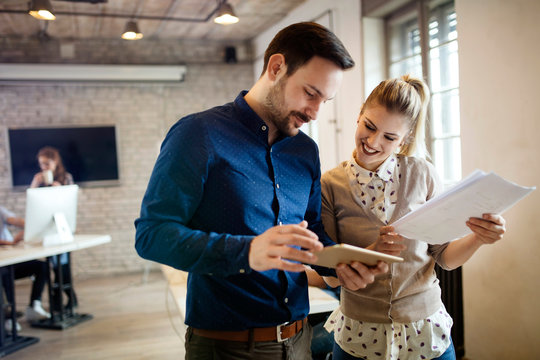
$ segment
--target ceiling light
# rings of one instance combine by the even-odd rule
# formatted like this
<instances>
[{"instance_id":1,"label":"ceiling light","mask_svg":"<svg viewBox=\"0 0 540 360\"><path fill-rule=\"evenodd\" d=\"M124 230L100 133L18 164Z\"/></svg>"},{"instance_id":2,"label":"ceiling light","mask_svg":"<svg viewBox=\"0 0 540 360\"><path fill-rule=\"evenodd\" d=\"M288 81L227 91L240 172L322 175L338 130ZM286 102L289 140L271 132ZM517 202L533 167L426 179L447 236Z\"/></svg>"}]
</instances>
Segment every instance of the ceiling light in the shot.
<instances>
[{"instance_id":1,"label":"ceiling light","mask_svg":"<svg viewBox=\"0 0 540 360\"><path fill-rule=\"evenodd\" d=\"M34 17L38 19L47 20L55 20L56 17L53 13L53 9L49 1L50 0L33 0L30 4L29 14Z\"/></svg>"},{"instance_id":2,"label":"ceiling light","mask_svg":"<svg viewBox=\"0 0 540 360\"><path fill-rule=\"evenodd\" d=\"M231 5L227 2L224 2L219 9L217 13L217 15L213 22L224 25L228 25L236 23L240 20L239 19L235 14L233 10Z\"/></svg>"},{"instance_id":3,"label":"ceiling light","mask_svg":"<svg viewBox=\"0 0 540 360\"><path fill-rule=\"evenodd\" d=\"M143 34L139 31L137 24L135 21L128 21L126 25L124 33L122 34L122 38L126 40L138 40L143 38Z\"/></svg>"}]
</instances>

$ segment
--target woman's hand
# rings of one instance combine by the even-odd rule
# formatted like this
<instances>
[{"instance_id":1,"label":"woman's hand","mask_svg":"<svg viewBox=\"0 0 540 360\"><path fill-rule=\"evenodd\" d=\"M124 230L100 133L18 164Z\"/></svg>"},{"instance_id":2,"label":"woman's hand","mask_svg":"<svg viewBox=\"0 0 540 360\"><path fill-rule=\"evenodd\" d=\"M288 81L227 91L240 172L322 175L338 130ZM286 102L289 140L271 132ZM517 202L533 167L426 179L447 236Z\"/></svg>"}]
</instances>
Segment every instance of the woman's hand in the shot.
<instances>
[{"instance_id":1,"label":"woman's hand","mask_svg":"<svg viewBox=\"0 0 540 360\"><path fill-rule=\"evenodd\" d=\"M40 186L40 184L44 183L43 173L41 172L40 172L36 174L35 175L30 185L30 188L36 188Z\"/></svg>"},{"instance_id":2,"label":"woman's hand","mask_svg":"<svg viewBox=\"0 0 540 360\"><path fill-rule=\"evenodd\" d=\"M394 232L393 226L384 226L380 228L380 234L377 239L376 242L367 247L368 249L373 250L395 256L399 256L402 251L406 250L406 246L403 244L404 238L400 235Z\"/></svg>"},{"instance_id":3,"label":"woman's hand","mask_svg":"<svg viewBox=\"0 0 540 360\"><path fill-rule=\"evenodd\" d=\"M442 255L444 262L449 269L454 269L462 265L471 258L474 253L484 244L492 244L502 238L505 232L505 221L502 216L493 214L483 214L481 218L471 218L466 223L473 233L467 235L460 239L451 242L444 251Z\"/></svg>"},{"instance_id":4,"label":"woman's hand","mask_svg":"<svg viewBox=\"0 0 540 360\"><path fill-rule=\"evenodd\" d=\"M502 239L504 234L506 231L505 225L506 221L501 215L491 214L483 214L481 218L471 218L465 223L471 230L476 240L482 244L492 244Z\"/></svg>"}]
</instances>

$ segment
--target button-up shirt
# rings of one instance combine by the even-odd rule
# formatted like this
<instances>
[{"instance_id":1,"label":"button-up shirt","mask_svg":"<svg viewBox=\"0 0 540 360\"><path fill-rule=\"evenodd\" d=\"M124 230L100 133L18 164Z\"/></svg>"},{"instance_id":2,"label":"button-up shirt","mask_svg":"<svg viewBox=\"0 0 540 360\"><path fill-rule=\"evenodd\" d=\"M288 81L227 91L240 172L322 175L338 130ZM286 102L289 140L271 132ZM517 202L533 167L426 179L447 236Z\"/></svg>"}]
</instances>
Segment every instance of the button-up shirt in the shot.
<instances>
[{"instance_id":1,"label":"button-up shirt","mask_svg":"<svg viewBox=\"0 0 540 360\"><path fill-rule=\"evenodd\" d=\"M320 217L320 168L317 145L301 131L295 137L280 137L272 145L268 145L268 128L262 119L246 104L243 91L234 102L183 118L174 125L165 138L142 203L140 218L136 220L136 250L143 257L189 272L187 298L186 325L204 329L235 330L271 326L304 318L309 312L306 274L272 270L260 272L251 270L248 259L251 240L271 227L282 224L296 224L305 219L324 245L334 244L324 233Z\"/></svg>"}]
</instances>

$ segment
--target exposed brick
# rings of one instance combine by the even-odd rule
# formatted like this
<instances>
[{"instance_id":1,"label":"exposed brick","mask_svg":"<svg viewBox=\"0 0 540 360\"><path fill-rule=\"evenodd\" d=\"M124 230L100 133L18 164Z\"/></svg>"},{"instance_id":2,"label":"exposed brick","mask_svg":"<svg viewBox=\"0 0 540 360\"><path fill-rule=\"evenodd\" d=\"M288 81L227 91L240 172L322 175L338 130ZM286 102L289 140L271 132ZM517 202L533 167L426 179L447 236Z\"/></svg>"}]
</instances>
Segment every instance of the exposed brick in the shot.
<instances>
[{"instance_id":1,"label":"exposed brick","mask_svg":"<svg viewBox=\"0 0 540 360\"><path fill-rule=\"evenodd\" d=\"M88 276L140 271L146 262L137 255L134 248L134 227L133 222L139 213L141 200L158 152L159 146L170 126L182 116L233 100L240 90L249 88L253 82L252 64L248 62L233 64L220 63L214 59L220 48L215 44L177 43L166 41L140 43L148 47L141 55L138 48L119 41L100 44L95 41L85 41L85 47L75 43L75 58L70 60L89 63L98 60L108 64L127 59L134 63L188 63L185 81L177 84L104 84L88 83L0 84L0 204L23 216L25 212L25 191L12 189L7 156L6 129L10 127L59 125L64 126L112 124L116 126L121 180L120 185L111 187L81 188L80 193L77 232L111 234L113 241L109 244L72 253L75 276ZM44 45L28 39L10 40L0 38L0 62L66 62L59 57L58 43L42 56L38 52L43 49ZM193 54L202 58L199 63ZM27 56L21 56L23 49Z\"/></svg>"}]
</instances>

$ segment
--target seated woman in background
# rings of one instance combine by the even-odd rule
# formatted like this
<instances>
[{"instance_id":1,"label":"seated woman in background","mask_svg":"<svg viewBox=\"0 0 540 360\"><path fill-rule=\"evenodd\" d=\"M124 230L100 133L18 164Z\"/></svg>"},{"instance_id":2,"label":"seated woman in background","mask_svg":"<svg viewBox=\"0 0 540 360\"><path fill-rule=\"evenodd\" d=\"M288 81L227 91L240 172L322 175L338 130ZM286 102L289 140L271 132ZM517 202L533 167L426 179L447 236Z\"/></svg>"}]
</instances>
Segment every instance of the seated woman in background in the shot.
<instances>
[{"instance_id":1,"label":"seated woman in background","mask_svg":"<svg viewBox=\"0 0 540 360\"><path fill-rule=\"evenodd\" d=\"M33 276L33 281L30 299L30 303L25 312L27 321L31 322L50 317L50 314L42 307L41 298L45 285L48 280L49 270L48 262L37 260L29 261L13 265L14 271L14 279L19 279ZM24 235L24 231L20 231L13 237L8 228L8 225L24 228L24 219L16 217L13 213L0 206L0 245L14 245L23 240ZM5 289L8 300L13 298L13 288L8 286ZM5 325L7 330L11 331L11 319L7 320ZM9 274L5 273L3 276L3 283L7 283Z\"/></svg>"},{"instance_id":2,"label":"seated woman in background","mask_svg":"<svg viewBox=\"0 0 540 360\"><path fill-rule=\"evenodd\" d=\"M57 149L47 146L40 149L37 156L38 161L41 171L34 176L30 186L32 188L48 186L70 185L74 183L72 175L65 170L61 157Z\"/></svg>"},{"instance_id":3,"label":"seated woman in background","mask_svg":"<svg viewBox=\"0 0 540 360\"><path fill-rule=\"evenodd\" d=\"M336 243L345 243L403 257L405 262L391 264L389 272L377 276L374 282L364 288L354 286L337 270L338 278L348 286L342 286L340 307L333 312L325 326L328 331L334 331L333 360L363 358L376 359L456 359L450 335L453 322L442 303L440 287L434 269L435 261L444 269L450 270L462 266L483 244L491 244L501 239L505 231L505 221L501 216L492 214L478 214L481 218L470 218L466 223L472 233L460 239L441 245L430 245L421 241L405 238L395 233L391 224L438 194L442 189L436 171L432 165L422 158L414 156L417 148L424 149L424 127L429 99L429 89L421 80L406 76L399 79L392 79L381 82L368 97L360 112L355 138L356 147L350 159L322 176L322 221L328 234ZM337 278L325 278L330 285L339 285Z\"/></svg>"},{"instance_id":4,"label":"seated woman in background","mask_svg":"<svg viewBox=\"0 0 540 360\"><path fill-rule=\"evenodd\" d=\"M73 177L64 167L62 159L59 152L56 148L49 146L45 146L38 151L37 158L41 171L34 176L30 186L32 188L51 186L71 185L74 184ZM71 284L72 282L67 253L60 254L60 261L62 265L62 278L64 284ZM65 292L68 298L68 304L75 306L77 306L77 300L75 293L66 288ZM53 268L55 272L55 283L58 283L58 269L53 259ZM55 297L60 294L55 293ZM53 305L58 302L53 301Z\"/></svg>"}]
</instances>

